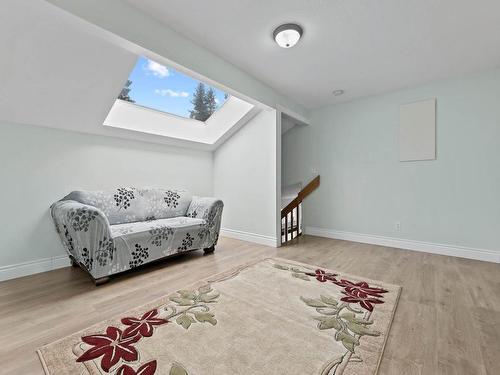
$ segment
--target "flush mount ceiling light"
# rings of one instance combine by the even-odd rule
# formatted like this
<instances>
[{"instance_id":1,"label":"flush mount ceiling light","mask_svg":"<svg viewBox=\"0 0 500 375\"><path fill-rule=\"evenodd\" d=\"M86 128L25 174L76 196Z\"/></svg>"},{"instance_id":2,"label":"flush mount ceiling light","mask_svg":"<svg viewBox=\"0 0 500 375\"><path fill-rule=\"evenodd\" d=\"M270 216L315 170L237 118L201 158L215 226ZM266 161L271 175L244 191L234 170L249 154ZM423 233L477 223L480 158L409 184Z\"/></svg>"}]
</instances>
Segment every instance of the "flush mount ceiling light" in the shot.
<instances>
[{"instance_id":1,"label":"flush mount ceiling light","mask_svg":"<svg viewBox=\"0 0 500 375\"><path fill-rule=\"evenodd\" d=\"M280 47L285 48L290 48L294 46L298 42L301 37L303 33L303 29L299 25L291 23L287 23L289 24L284 24L279 26L275 29L273 33L273 37L276 42Z\"/></svg>"},{"instance_id":2,"label":"flush mount ceiling light","mask_svg":"<svg viewBox=\"0 0 500 375\"><path fill-rule=\"evenodd\" d=\"M344 94L344 90L338 89L339 90L335 90L331 93L335 96L339 96Z\"/></svg>"}]
</instances>

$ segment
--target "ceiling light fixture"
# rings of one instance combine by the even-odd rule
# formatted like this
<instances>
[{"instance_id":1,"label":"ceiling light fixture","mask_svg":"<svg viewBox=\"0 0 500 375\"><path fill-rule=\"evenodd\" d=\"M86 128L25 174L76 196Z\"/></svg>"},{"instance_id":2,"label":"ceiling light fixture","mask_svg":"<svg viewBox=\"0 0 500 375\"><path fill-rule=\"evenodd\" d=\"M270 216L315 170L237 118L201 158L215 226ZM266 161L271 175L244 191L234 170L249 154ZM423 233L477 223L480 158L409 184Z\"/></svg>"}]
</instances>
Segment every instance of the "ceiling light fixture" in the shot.
<instances>
[{"instance_id":1,"label":"ceiling light fixture","mask_svg":"<svg viewBox=\"0 0 500 375\"><path fill-rule=\"evenodd\" d=\"M339 96L343 94L344 94L344 90L338 89L339 90L335 90L331 93L335 96Z\"/></svg>"},{"instance_id":2,"label":"ceiling light fixture","mask_svg":"<svg viewBox=\"0 0 500 375\"><path fill-rule=\"evenodd\" d=\"M280 47L285 48L290 48L297 44L303 33L303 29L298 25L293 23L284 24L279 26L275 29L273 33L273 37L276 42Z\"/></svg>"}]
</instances>

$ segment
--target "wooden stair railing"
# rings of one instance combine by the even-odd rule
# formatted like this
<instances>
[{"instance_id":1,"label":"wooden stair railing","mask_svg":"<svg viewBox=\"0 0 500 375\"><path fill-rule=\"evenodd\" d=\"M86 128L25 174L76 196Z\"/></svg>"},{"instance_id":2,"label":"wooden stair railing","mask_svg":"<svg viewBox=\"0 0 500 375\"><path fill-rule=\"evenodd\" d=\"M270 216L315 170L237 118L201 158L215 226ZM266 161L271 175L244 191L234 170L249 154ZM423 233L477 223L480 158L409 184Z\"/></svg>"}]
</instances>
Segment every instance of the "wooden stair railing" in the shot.
<instances>
[{"instance_id":1,"label":"wooden stair railing","mask_svg":"<svg viewBox=\"0 0 500 375\"><path fill-rule=\"evenodd\" d=\"M281 233L282 245L302 235L302 230L300 222L301 208L302 200L319 187L320 183L320 176L318 175L306 185L288 205L281 210Z\"/></svg>"}]
</instances>

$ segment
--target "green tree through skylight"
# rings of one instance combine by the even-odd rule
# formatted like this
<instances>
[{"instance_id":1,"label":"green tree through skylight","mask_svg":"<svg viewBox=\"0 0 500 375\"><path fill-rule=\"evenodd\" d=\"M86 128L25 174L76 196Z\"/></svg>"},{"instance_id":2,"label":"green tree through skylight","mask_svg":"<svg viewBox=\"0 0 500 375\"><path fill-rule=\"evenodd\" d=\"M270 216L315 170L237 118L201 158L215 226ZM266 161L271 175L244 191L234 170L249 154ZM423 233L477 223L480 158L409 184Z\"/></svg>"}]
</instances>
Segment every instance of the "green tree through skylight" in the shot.
<instances>
[{"instance_id":1,"label":"green tree through skylight","mask_svg":"<svg viewBox=\"0 0 500 375\"><path fill-rule=\"evenodd\" d=\"M212 87L175 70L143 57L139 57L136 64L123 88L118 96L119 99L131 102L141 106L184 117L205 121L226 101L229 95L222 91Z\"/></svg>"},{"instance_id":2,"label":"green tree through skylight","mask_svg":"<svg viewBox=\"0 0 500 375\"><path fill-rule=\"evenodd\" d=\"M131 99L129 95L129 94L131 90L130 86L132 83L132 81L128 80L127 81L124 86L119 95L118 98L119 99L127 101L134 103L134 100Z\"/></svg>"}]
</instances>

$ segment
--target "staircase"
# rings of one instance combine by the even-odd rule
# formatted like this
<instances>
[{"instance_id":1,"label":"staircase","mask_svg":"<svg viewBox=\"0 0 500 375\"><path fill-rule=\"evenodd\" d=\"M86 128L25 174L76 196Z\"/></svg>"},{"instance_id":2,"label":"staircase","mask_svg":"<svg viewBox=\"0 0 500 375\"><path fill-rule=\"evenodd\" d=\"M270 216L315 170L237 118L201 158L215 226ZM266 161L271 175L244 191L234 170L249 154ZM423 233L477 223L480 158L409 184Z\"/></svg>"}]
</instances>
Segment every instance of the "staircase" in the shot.
<instances>
[{"instance_id":1,"label":"staircase","mask_svg":"<svg viewBox=\"0 0 500 375\"><path fill-rule=\"evenodd\" d=\"M284 245L288 243L301 235L302 235L302 227L301 223L302 211L302 200L319 187L320 183L320 176L318 175L308 183L305 187L298 191L295 197L281 209L281 243Z\"/></svg>"}]
</instances>

